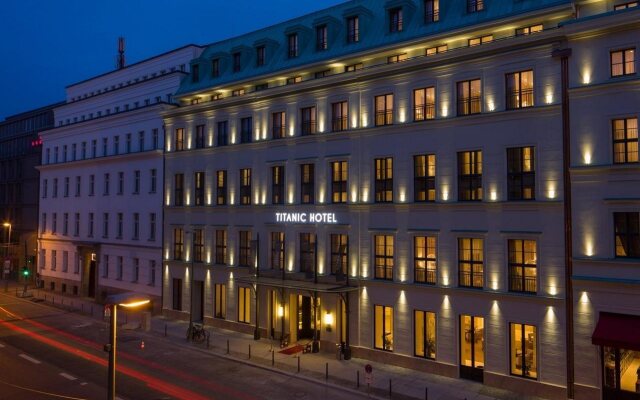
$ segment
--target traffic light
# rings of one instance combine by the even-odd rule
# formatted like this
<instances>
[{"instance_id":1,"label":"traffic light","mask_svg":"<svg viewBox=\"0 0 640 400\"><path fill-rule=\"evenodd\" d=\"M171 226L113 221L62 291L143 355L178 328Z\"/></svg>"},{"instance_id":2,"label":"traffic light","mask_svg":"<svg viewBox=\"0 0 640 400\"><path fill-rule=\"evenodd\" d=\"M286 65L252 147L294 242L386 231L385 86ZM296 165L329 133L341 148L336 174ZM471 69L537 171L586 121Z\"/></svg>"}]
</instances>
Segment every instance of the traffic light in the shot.
<instances>
[{"instance_id":1,"label":"traffic light","mask_svg":"<svg viewBox=\"0 0 640 400\"><path fill-rule=\"evenodd\" d=\"M30 272L29 268L25 266L25 267L22 268L22 274L24 278L28 278L30 274Z\"/></svg>"}]
</instances>

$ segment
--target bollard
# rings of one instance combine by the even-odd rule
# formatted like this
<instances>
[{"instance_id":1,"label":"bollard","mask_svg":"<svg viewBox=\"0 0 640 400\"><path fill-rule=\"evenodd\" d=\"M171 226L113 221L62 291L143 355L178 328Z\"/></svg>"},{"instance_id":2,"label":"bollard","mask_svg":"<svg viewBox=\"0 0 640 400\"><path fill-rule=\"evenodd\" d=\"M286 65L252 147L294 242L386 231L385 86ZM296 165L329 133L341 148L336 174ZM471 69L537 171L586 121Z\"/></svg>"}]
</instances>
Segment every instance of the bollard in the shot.
<instances>
[{"instance_id":1,"label":"bollard","mask_svg":"<svg viewBox=\"0 0 640 400\"><path fill-rule=\"evenodd\" d=\"M248 351L249 361L251 358L251 346L249 343L248 347Z\"/></svg>"},{"instance_id":2,"label":"bollard","mask_svg":"<svg viewBox=\"0 0 640 400\"><path fill-rule=\"evenodd\" d=\"M428 387L425 387L425 400L428 400Z\"/></svg>"},{"instance_id":3,"label":"bollard","mask_svg":"<svg viewBox=\"0 0 640 400\"><path fill-rule=\"evenodd\" d=\"M275 364L275 352L276 351L272 350L272 366L276 365Z\"/></svg>"},{"instance_id":4,"label":"bollard","mask_svg":"<svg viewBox=\"0 0 640 400\"><path fill-rule=\"evenodd\" d=\"M327 361L325 371L325 380L328 381L329 375L329 366Z\"/></svg>"},{"instance_id":5,"label":"bollard","mask_svg":"<svg viewBox=\"0 0 640 400\"><path fill-rule=\"evenodd\" d=\"M167 337L167 325L165 322L164 332L164 336Z\"/></svg>"},{"instance_id":6,"label":"bollard","mask_svg":"<svg viewBox=\"0 0 640 400\"><path fill-rule=\"evenodd\" d=\"M297 361L297 371L299 374L300 370L300 356L298 356Z\"/></svg>"},{"instance_id":7,"label":"bollard","mask_svg":"<svg viewBox=\"0 0 640 400\"><path fill-rule=\"evenodd\" d=\"M389 396L391 399L392 395L392 381L393 380L389 379Z\"/></svg>"},{"instance_id":8,"label":"bollard","mask_svg":"<svg viewBox=\"0 0 640 400\"><path fill-rule=\"evenodd\" d=\"M226 354L229 354L230 352L230 346L228 338L227 341L227 349Z\"/></svg>"},{"instance_id":9,"label":"bollard","mask_svg":"<svg viewBox=\"0 0 640 400\"><path fill-rule=\"evenodd\" d=\"M357 388L361 387L360 386L360 379L359 379L360 377L359 370L357 370L357 374L356 378Z\"/></svg>"}]
</instances>

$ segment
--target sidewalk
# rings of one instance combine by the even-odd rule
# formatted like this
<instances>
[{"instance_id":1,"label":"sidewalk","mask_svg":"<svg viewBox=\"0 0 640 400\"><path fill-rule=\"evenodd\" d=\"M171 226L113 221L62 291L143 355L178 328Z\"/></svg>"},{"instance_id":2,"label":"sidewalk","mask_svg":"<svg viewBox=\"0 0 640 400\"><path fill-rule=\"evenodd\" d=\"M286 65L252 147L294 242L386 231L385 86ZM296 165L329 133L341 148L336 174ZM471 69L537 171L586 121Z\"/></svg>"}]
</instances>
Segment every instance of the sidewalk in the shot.
<instances>
[{"instance_id":1,"label":"sidewalk","mask_svg":"<svg viewBox=\"0 0 640 400\"><path fill-rule=\"evenodd\" d=\"M369 393L371 398L407 400L413 399L444 400L543 400L537 397L525 396L504 390L493 388L474 382L428 374L410 369L372 362L368 360L353 358L348 361L338 360L335 352L325 353L286 355L280 353L279 341L273 341L269 339L253 340L253 336L227 330L209 327L205 327L210 333L209 343L193 344L186 341L187 322L171 320L158 316L152 318L150 335L157 337L165 337L177 346L195 348L212 355L229 359L290 376L325 384L365 396ZM29 292L35 301L42 301L71 311L80 312L98 319L103 319L103 307L85 299L66 296L32 288ZM141 316L120 312L119 322L135 326ZM364 368L365 364L371 364L373 368L371 389L366 387ZM9 293L13 294L17 290L10 287ZM18 297L22 290L18 287ZM359 388L357 383L359 370Z\"/></svg>"}]
</instances>

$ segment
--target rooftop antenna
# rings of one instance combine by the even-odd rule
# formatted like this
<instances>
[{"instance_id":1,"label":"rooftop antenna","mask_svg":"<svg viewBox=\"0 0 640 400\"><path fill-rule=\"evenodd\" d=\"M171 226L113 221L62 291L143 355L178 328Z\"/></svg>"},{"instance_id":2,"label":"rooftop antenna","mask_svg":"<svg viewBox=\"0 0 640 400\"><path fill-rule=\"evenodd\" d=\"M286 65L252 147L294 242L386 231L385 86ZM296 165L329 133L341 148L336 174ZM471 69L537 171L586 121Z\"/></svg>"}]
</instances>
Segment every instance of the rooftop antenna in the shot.
<instances>
[{"instance_id":1,"label":"rooftop antenna","mask_svg":"<svg viewBox=\"0 0 640 400\"><path fill-rule=\"evenodd\" d=\"M121 69L125 67L125 54L124 56L125 48L125 42L124 37L119 37L118 40L118 54L116 63L116 67L117 69Z\"/></svg>"}]
</instances>

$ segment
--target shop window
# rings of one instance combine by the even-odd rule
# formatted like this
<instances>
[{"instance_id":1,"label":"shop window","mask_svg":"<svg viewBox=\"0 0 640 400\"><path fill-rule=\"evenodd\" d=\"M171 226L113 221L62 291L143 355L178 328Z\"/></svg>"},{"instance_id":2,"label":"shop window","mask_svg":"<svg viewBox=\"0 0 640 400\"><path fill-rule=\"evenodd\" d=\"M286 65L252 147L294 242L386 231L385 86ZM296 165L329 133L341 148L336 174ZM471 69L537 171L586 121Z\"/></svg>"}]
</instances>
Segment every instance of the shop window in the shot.
<instances>
[{"instance_id":1,"label":"shop window","mask_svg":"<svg viewBox=\"0 0 640 400\"><path fill-rule=\"evenodd\" d=\"M510 323L510 352L511 374L514 375L534 379L538 377L537 369L537 344L536 327L534 326L516 323Z\"/></svg>"},{"instance_id":2,"label":"shop window","mask_svg":"<svg viewBox=\"0 0 640 400\"><path fill-rule=\"evenodd\" d=\"M238 292L238 322L248 324L251 322L250 310L251 304L251 289L246 287L239 287Z\"/></svg>"}]
</instances>

